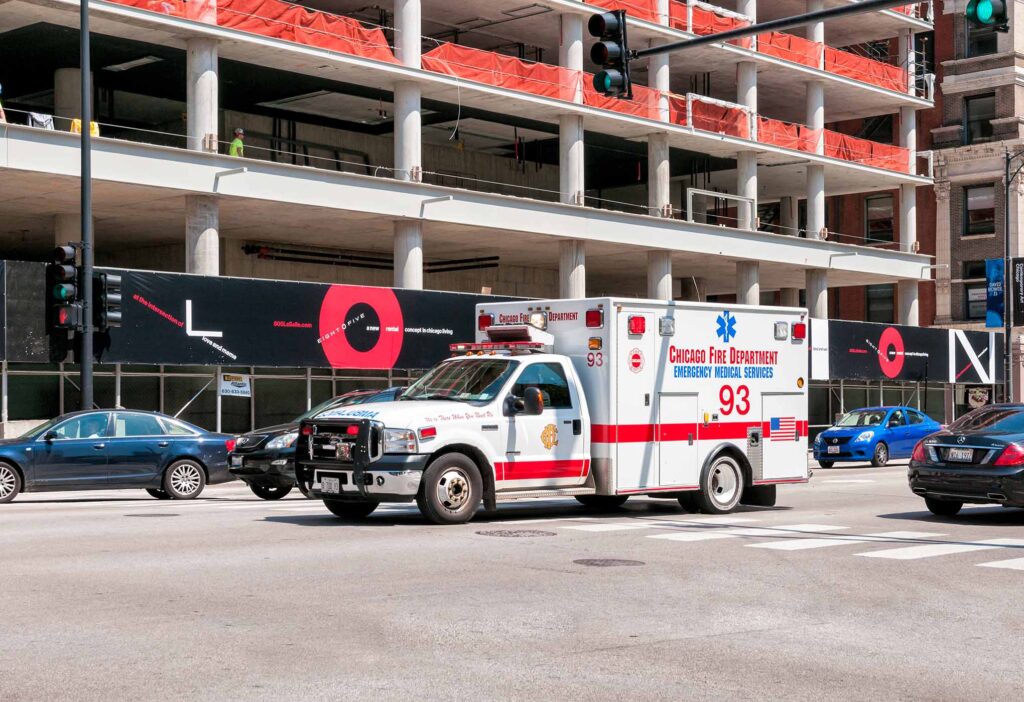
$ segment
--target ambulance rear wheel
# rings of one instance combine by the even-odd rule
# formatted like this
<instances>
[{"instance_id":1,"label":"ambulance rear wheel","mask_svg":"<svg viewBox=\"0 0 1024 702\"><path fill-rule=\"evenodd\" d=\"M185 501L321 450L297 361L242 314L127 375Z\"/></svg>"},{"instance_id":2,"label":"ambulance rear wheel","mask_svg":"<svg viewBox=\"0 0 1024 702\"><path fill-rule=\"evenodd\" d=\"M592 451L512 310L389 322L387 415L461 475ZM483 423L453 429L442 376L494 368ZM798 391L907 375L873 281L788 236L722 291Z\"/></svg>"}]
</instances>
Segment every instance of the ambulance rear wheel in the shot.
<instances>
[{"instance_id":1,"label":"ambulance rear wheel","mask_svg":"<svg viewBox=\"0 0 1024 702\"><path fill-rule=\"evenodd\" d=\"M723 514L731 512L740 502L743 492L744 479L742 470L734 459L727 455L722 455L715 459L702 473L700 487L700 501L701 511L710 514Z\"/></svg>"},{"instance_id":2,"label":"ambulance rear wheel","mask_svg":"<svg viewBox=\"0 0 1024 702\"><path fill-rule=\"evenodd\" d=\"M421 512L428 520L437 524L456 524L468 522L474 515L480 505L483 493L483 482L478 468L470 458L460 453L450 453L438 457L425 470L416 502Z\"/></svg>"},{"instance_id":3,"label":"ambulance rear wheel","mask_svg":"<svg viewBox=\"0 0 1024 702\"><path fill-rule=\"evenodd\" d=\"M574 498L585 507L593 509L612 509L620 507L628 500L628 496L610 495L578 495Z\"/></svg>"}]
</instances>

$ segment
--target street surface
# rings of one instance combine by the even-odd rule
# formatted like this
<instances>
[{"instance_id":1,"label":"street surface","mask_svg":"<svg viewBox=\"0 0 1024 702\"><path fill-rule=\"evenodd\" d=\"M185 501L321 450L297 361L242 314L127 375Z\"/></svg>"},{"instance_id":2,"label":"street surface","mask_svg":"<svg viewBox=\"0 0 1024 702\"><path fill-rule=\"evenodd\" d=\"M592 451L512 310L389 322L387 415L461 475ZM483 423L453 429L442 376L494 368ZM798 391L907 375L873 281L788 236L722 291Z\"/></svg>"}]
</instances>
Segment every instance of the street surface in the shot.
<instances>
[{"instance_id":1,"label":"street surface","mask_svg":"<svg viewBox=\"0 0 1024 702\"><path fill-rule=\"evenodd\" d=\"M1024 700L1024 510L967 506L958 521L935 519L906 487L906 466L816 469L810 485L781 487L777 509L749 509L724 517L685 514L674 501L633 498L624 509L596 517L571 500L517 503L458 527L428 525L411 506L384 506L362 525L342 522L296 492L280 502L259 501L241 483L212 487L196 502L158 501L141 492L29 493L0 508L0 700L370 700L374 699L589 700Z\"/></svg>"}]
</instances>

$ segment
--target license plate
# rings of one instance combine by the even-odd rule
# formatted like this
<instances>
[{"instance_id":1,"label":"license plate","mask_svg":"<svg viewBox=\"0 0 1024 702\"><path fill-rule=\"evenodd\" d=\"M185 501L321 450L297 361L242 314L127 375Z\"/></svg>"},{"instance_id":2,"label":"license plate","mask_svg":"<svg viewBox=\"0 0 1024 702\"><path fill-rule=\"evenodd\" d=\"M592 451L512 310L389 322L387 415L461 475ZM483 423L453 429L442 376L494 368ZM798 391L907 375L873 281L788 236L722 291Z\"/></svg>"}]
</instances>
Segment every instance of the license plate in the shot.
<instances>
[{"instance_id":1,"label":"license plate","mask_svg":"<svg viewBox=\"0 0 1024 702\"><path fill-rule=\"evenodd\" d=\"M242 456L236 456L232 455L230 458L230 467L243 467L243 460L244 460Z\"/></svg>"},{"instance_id":2,"label":"license plate","mask_svg":"<svg viewBox=\"0 0 1024 702\"><path fill-rule=\"evenodd\" d=\"M828 446L827 449L827 453L830 454L839 454L840 452L840 448L842 447L836 446Z\"/></svg>"},{"instance_id":3,"label":"license plate","mask_svg":"<svg viewBox=\"0 0 1024 702\"><path fill-rule=\"evenodd\" d=\"M351 456L351 444L345 443L340 443L335 445L336 460L350 460Z\"/></svg>"},{"instance_id":4,"label":"license plate","mask_svg":"<svg viewBox=\"0 0 1024 702\"><path fill-rule=\"evenodd\" d=\"M969 448L950 448L947 452L947 460L957 462L971 462L973 458L973 449Z\"/></svg>"},{"instance_id":5,"label":"license plate","mask_svg":"<svg viewBox=\"0 0 1024 702\"><path fill-rule=\"evenodd\" d=\"M328 494L340 494L340 478L323 477L321 480L321 492Z\"/></svg>"}]
</instances>

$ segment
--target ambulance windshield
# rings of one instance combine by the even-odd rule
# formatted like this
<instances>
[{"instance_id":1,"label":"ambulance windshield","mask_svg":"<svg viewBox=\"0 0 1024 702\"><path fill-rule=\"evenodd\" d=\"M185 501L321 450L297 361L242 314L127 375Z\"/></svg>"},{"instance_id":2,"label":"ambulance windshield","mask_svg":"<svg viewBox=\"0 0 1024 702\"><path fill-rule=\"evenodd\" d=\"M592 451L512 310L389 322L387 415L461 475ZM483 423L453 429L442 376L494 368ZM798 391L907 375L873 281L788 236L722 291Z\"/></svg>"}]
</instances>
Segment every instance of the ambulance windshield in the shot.
<instances>
[{"instance_id":1,"label":"ambulance windshield","mask_svg":"<svg viewBox=\"0 0 1024 702\"><path fill-rule=\"evenodd\" d=\"M463 402L490 402L499 393L518 364L516 360L496 359L460 359L442 363L429 371L402 394L398 401L433 400L449 400Z\"/></svg>"}]
</instances>

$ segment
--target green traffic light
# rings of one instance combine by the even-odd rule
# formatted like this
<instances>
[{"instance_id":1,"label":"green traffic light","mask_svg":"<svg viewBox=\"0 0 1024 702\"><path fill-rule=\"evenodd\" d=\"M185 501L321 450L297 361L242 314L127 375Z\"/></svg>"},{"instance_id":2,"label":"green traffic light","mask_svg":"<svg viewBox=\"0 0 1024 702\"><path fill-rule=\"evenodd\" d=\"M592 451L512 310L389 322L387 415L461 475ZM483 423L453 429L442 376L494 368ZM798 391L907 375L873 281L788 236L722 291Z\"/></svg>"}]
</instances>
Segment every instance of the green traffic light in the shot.
<instances>
[{"instance_id":1,"label":"green traffic light","mask_svg":"<svg viewBox=\"0 0 1024 702\"><path fill-rule=\"evenodd\" d=\"M967 6L965 14L968 21L974 24L988 26L1001 24L1007 21L1006 3L1001 0L971 0Z\"/></svg>"},{"instance_id":2,"label":"green traffic light","mask_svg":"<svg viewBox=\"0 0 1024 702\"><path fill-rule=\"evenodd\" d=\"M74 285L62 284L58 284L53 287L52 293L55 300L62 301L71 301L75 299L76 293L76 289Z\"/></svg>"}]
</instances>

